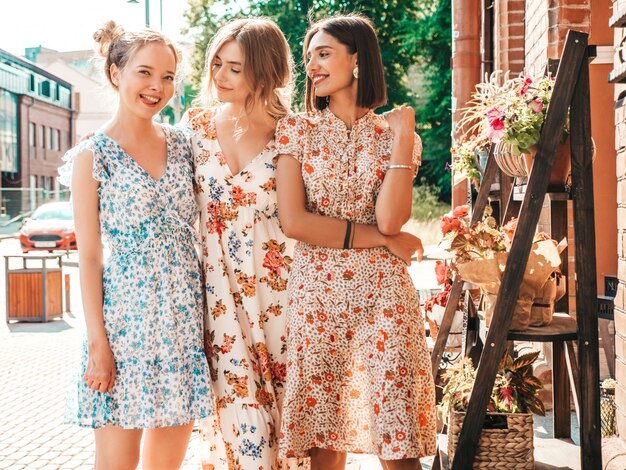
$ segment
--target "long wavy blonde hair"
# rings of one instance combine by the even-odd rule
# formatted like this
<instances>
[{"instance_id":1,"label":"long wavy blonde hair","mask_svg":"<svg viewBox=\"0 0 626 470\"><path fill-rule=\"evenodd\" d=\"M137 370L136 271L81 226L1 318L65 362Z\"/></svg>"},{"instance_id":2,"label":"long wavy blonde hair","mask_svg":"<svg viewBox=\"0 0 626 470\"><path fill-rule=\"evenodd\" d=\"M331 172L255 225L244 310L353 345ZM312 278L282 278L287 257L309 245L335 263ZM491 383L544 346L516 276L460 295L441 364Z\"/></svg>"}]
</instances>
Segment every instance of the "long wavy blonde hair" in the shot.
<instances>
[{"instance_id":1,"label":"long wavy blonde hair","mask_svg":"<svg viewBox=\"0 0 626 470\"><path fill-rule=\"evenodd\" d=\"M217 102L212 70L212 66L219 51L227 43L235 40L242 50L244 62L243 67L244 76L252 92L248 97L245 104L245 112L251 112L258 100L262 102L268 114L277 119L290 114L292 91L292 72L293 60L289 46L284 35L275 22L268 18L259 17L246 19L233 20L221 28L212 39L207 50L204 74L198 104L202 106L209 106Z\"/></svg>"}]
</instances>

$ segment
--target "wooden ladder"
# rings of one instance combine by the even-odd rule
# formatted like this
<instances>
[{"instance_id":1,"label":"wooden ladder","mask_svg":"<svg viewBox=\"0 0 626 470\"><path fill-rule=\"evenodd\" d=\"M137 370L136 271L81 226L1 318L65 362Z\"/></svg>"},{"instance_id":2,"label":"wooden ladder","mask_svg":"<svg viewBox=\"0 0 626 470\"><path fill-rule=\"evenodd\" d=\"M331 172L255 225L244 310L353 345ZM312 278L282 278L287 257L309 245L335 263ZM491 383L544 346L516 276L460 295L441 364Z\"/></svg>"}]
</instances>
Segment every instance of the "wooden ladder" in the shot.
<instances>
[{"instance_id":1,"label":"wooden ladder","mask_svg":"<svg viewBox=\"0 0 626 470\"><path fill-rule=\"evenodd\" d=\"M580 411L581 469L602 469L601 442L597 299L592 154L590 107L588 34L569 30L558 71L551 100L538 144L538 149L521 208L516 232L503 276L492 319L478 366L475 383L451 468L455 470L470 470L472 466L500 360L507 346L507 339L523 275L525 271L561 134L569 109L572 170L571 195L574 207L576 295L578 339L580 402L585 404ZM462 291L462 280L457 277L454 281L431 358L433 377L437 376L457 304ZM486 205L491 184L495 179L496 163L490 155L472 214L471 223L479 222ZM434 470L440 468L439 451L432 466ZM511 207L511 195L502 194Z\"/></svg>"}]
</instances>

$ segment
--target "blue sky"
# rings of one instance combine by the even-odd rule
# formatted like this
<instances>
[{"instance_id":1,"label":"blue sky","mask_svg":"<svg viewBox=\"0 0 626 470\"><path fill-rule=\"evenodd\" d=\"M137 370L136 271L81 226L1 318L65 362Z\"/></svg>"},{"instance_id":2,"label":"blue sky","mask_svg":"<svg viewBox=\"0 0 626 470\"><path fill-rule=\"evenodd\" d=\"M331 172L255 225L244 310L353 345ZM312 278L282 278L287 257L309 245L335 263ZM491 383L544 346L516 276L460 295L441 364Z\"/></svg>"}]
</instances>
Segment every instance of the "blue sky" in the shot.
<instances>
[{"instance_id":1,"label":"blue sky","mask_svg":"<svg viewBox=\"0 0 626 470\"><path fill-rule=\"evenodd\" d=\"M0 48L18 55L23 55L25 47L42 46L60 51L93 49L92 35L106 20L113 19L127 29L141 29L145 22L145 0L139 0L139 4L129 4L127 0L0 0ZM185 24L183 16L187 4L187 0L163 0L163 32L175 40L183 39L180 30ZM151 26L158 30L159 22L159 0L150 0Z\"/></svg>"}]
</instances>

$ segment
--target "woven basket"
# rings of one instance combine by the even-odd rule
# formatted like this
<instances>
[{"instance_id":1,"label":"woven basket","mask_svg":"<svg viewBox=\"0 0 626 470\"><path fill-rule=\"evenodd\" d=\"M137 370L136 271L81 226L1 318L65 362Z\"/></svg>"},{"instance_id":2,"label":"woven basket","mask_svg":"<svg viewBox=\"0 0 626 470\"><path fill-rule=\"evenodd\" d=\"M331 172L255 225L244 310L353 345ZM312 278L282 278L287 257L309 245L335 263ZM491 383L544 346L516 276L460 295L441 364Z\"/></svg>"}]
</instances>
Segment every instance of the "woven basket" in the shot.
<instances>
[{"instance_id":1,"label":"woven basket","mask_svg":"<svg viewBox=\"0 0 626 470\"><path fill-rule=\"evenodd\" d=\"M520 413L487 413L485 421L474 460L473 469L520 470L534 470L533 419L532 414ZM449 462L453 461L460 433L465 416L464 412L451 411L450 415L448 433L448 452ZM497 423L501 425L496 429L487 429L487 427Z\"/></svg>"},{"instance_id":2,"label":"woven basket","mask_svg":"<svg viewBox=\"0 0 626 470\"><path fill-rule=\"evenodd\" d=\"M500 142L494 147L493 156L500 169L506 174L513 177L524 177L528 176L528 171L522 154L516 152L512 152L511 146Z\"/></svg>"}]
</instances>

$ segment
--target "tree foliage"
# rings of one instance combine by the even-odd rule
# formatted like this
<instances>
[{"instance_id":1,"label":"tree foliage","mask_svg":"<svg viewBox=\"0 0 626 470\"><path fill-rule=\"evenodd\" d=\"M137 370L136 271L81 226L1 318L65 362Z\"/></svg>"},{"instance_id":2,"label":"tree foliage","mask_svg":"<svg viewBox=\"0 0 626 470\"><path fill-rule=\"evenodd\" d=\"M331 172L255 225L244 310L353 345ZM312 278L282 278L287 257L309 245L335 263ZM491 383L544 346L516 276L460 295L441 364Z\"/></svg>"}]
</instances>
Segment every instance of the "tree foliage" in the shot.
<instances>
[{"instance_id":1,"label":"tree foliage","mask_svg":"<svg viewBox=\"0 0 626 470\"><path fill-rule=\"evenodd\" d=\"M187 33L194 35L196 46L193 58L193 83L198 86L204 69L204 60L206 48L212 36L222 24L233 18L244 16L266 16L272 18L285 34L294 55L296 92L294 104L297 109L302 109L303 87L305 80L302 53L304 35L310 22L330 15L351 12L359 12L370 18L376 26L380 44L388 90L388 103L381 111L403 104L416 105L416 117L424 145L424 162L422 173L429 183L441 188L441 197L450 198L450 180L444 165L449 159L451 121L450 110L451 82L450 65L451 43L451 0L333 0L262 0L248 3L243 9L236 6L237 2L206 0L189 0L186 15L188 24ZM407 72L414 63L418 65L418 79L426 82L422 86L427 92L424 100L418 100L417 93L408 86Z\"/></svg>"},{"instance_id":2,"label":"tree foliage","mask_svg":"<svg viewBox=\"0 0 626 470\"><path fill-rule=\"evenodd\" d=\"M422 128L420 133L424 142L424 164L420 172L428 181L441 189L440 198L450 202L451 192L450 174L446 169L446 164L450 159L452 122L451 113L451 43L452 39L451 28L451 0L429 0L421 3L420 20L413 24L403 25L405 29L413 28L413 34L407 34L404 46L420 65L425 84L426 95L416 110L416 119Z\"/></svg>"}]
</instances>

